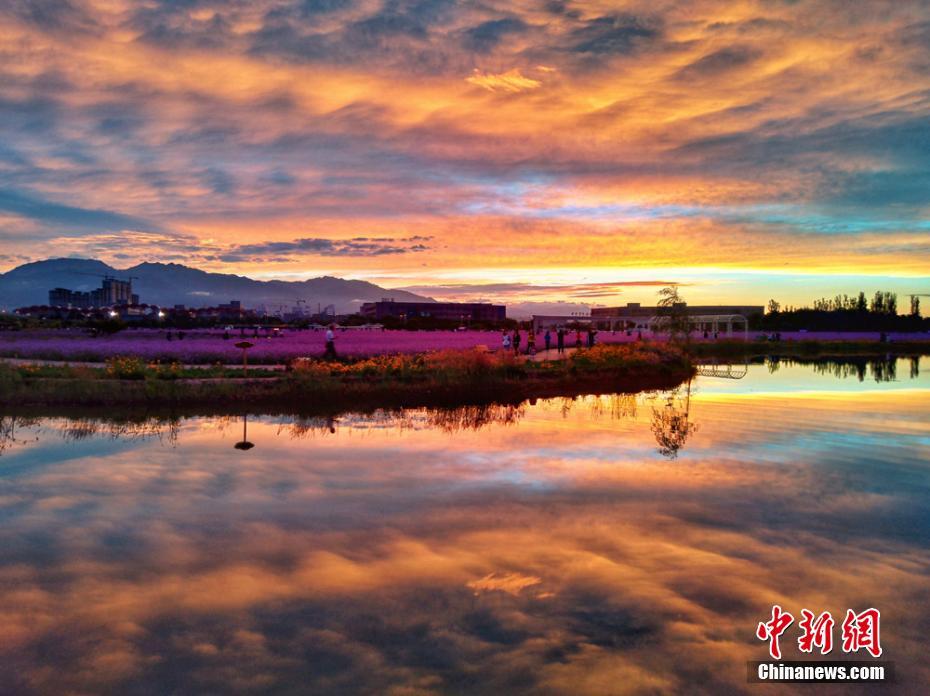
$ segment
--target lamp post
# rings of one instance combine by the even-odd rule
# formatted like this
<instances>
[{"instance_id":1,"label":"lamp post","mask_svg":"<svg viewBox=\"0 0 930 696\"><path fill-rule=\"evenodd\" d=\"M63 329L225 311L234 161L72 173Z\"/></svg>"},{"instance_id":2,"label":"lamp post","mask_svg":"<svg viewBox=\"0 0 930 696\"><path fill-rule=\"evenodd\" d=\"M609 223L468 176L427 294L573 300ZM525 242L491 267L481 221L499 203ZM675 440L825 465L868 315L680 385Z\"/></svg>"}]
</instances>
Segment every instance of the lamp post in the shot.
<instances>
[{"instance_id":1,"label":"lamp post","mask_svg":"<svg viewBox=\"0 0 930 696\"><path fill-rule=\"evenodd\" d=\"M243 361L243 376L247 376L247 350L255 345L250 342L246 341L242 341L235 344L235 347L242 349Z\"/></svg>"}]
</instances>

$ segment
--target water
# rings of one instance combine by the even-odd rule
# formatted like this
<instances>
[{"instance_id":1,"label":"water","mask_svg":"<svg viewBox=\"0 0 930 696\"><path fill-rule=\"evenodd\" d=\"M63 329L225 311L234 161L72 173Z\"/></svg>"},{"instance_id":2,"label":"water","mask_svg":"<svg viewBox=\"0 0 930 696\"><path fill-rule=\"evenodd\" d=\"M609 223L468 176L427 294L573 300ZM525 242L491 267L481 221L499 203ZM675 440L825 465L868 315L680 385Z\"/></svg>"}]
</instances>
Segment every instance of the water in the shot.
<instances>
[{"instance_id":1,"label":"water","mask_svg":"<svg viewBox=\"0 0 930 696\"><path fill-rule=\"evenodd\" d=\"M882 691L925 694L930 675L926 660L930 555L930 360L924 357L859 368L755 365L729 371L741 379L702 377L672 393L540 401L515 407L342 416L330 420L250 416L244 440L242 419L209 417L129 423L6 416L0 425L0 682L3 693L593 693L792 693L792 687L747 685L746 661L767 659L767 646L753 635L776 602L799 618L801 608L832 612L839 625L847 609L880 608L882 659L895 662L898 683ZM786 658L798 658L796 623L781 638Z\"/></svg>"}]
</instances>

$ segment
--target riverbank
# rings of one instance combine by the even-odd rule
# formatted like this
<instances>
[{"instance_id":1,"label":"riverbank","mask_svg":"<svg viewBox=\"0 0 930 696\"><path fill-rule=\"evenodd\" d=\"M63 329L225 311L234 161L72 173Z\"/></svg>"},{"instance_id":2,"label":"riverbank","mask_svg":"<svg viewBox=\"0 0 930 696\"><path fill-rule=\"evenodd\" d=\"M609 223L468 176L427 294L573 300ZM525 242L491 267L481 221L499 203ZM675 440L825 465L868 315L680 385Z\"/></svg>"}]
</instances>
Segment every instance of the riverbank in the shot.
<instances>
[{"instance_id":1,"label":"riverbank","mask_svg":"<svg viewBox=\"0 0 930 696\"><path fill-rule=\"evenodd\" d=\"M517 403L525 399L670 389L694 375L698 363L746 361L768 358L845 359L930 354L930 345L924 342L822 341L763 342L720 341L679 346L649 342L605 345L575 350L565 355L537 356L533 359L478 349L392 355L345 361L297 360L289 364L252 367L245 372L240 365L193 365L149 363L139 358L115 358L102 365L0 363L0 409L7 410L50 406L92 408L133 407L237 413L260 408L266 412L322 414L347 410L427 406L448 406L487 403Z\"/></svg>"},{"instance_id":2,"label":"riverbank","mask_svg":"<svg viewBox=\"0 0 930 696\"><path fill-rule=\"evenodd\" d=\"M435 352L416 355L383 356L351 362L295 361L286 372L250 368L248 372L223 366L207 369L194 369L176 365L149 364L134 358L115 359L102 369L83 366L0 365L0 407L6 409L53 405L91 407L137 406L207 407L235 412L257 408L303 413L323 413L354 409L449 405L487 402L514 403L527 399L595 393L630 392L671 388L694 375L694 365L681 349L656 343L617 346L599 346L556 361L531 362L514 355L476 350Z\"/></svg>"}]
</instances>

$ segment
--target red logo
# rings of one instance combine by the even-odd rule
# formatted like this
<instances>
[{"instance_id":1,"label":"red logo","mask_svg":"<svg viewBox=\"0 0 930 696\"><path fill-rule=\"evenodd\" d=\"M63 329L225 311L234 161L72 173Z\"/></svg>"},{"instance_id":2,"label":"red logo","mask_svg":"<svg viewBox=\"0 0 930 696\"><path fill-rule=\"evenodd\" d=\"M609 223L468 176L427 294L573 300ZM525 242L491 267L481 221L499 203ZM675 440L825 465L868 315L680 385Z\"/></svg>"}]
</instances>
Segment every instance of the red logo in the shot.
<instances>
[{"instance_id":1,"label":"red logo","mask_svg":"<svg viewBox=\"0 0 930 696\"><path fill-rule=\"evenodd\" d=\"M833 648L833 632L834 620L829 612L823 612L815 619L815 614L807 609L801 609L803 619L798 623L803 632L802 636L797 640L800 652L812 653L815 646L820 648L820 653L825 655L830 653Z\"/></svg>"},{"instance_id":2,"label":"red logo","mask_svg":"<svg viewBox=\"0 0 930 696\"><path fill-rule=\"evenodd\" d=\"M857 615L852 609L848 610L842 627L843 633L843 641L842 648L844 652L857 652L864 648L874 657L878 657L883 653L880 644L880 611L874 608L870 608Z\"/></svg>"},{"instance_id":3,"label":"red logo","mask_svg":"<svg viewBox=\"0 0 930 696\"><path fill-rule=\"evenodd\" d=\"M773 605L771 621L765 622L760 622L757 628L756 635L761 640L769 640L769 652L773 659L781 659L781 653L779 643L779 638L784 632L794 621L794 617L789 613L783 612L779 605Z\"/></svg>"},{"instance_id":4,"label":"red logo","mask_svg":"<svg viewBox=\"0 0 930 696\"><path fill-rule=\"evenodd\" d=\"M846 653L854 653L864 649L877 659L882 653L880 642L880 611L874 608L870 608L858 614L849 608L842 626L842 650ZM801 619L797 624L802 633L798 639L799 652L812 653L816 647L824 656L833 650L833 631L835 622L830 612L823 612L818 615L804 607L801 611ZM794 621L794 616L776 604L772 608L770 620L758 623L756 634L758 639L769 642L769 652L772 659L781 660L780 638Z\"/></svg>"}]
</instances>

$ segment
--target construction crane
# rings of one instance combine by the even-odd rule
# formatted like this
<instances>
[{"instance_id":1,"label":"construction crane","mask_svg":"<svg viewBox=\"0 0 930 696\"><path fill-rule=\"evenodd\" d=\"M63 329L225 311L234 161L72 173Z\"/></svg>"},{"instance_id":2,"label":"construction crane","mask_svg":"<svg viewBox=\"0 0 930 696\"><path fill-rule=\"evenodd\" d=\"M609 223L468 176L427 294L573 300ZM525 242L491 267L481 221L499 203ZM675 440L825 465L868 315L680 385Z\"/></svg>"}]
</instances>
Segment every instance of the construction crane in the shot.
<instances>
[{"instance_id":1,"label":"construction crane","mask_svg":"<svg viewBox=\"0 0 930 696\"><path fill-rule=\"evenodd\" d=\"M132 293L132 281L139 278L135 276L124 276L120 278L108 273L96 273L80 271L69 271L74 274L102 278L103 282L100 288L89 293L83 293L84 297L89 295L92 299L88 301L85 297L77 299L81 306L103 306L126 305L132 304L139 296ZM52 297L59 294L55 289L49 293L50 305L54 302ZM114 281L120 285L107 287L108 281ZM67 290L68 297L71 297L71 291ZM101 296L97 293L104 293L106 296ZM71 304L71 298L66 303ZM111 317L115 315L111 311Z\"/></svg>"},{"instance_id":2,"label":"construction crane","mask_svg":"<svg viewBox=\"0 0 930 696\"><path fill-rule=\"evenodd\" d=\"M98 277L102 278L106 280L116 280L121 279L116 276L109 274L103 274L87 272L75 271L70 272L76 274L89 276ZM127 280L136 280L140 278L136 276L122 276Z\"/></svg>"}]
</instances>

